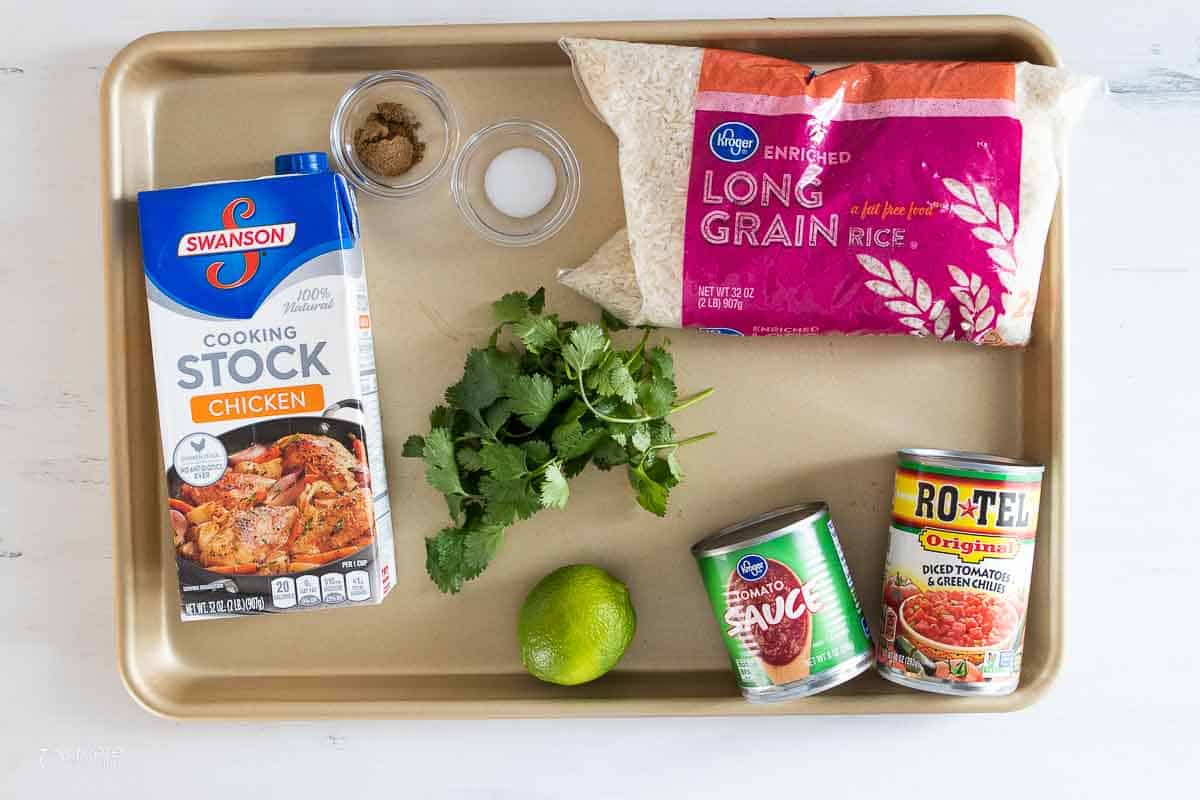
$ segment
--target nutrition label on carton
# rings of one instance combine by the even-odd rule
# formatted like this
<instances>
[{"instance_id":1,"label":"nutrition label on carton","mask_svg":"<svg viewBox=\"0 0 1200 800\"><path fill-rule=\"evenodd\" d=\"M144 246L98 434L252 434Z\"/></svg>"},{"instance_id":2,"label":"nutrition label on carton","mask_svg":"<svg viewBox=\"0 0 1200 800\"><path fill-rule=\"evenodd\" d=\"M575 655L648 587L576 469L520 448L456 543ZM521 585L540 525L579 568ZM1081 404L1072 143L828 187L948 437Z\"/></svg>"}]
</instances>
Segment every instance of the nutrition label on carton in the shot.
<instances>
[{"instance_id":1,"label":"nutrition label on carton","mask_svg":"<svg viewBox=\"0 0 1200 800\"><path fill-rule=\"evenodd\" d=\"M360 378L362 397L362 403L368 460L373 471L372 482L376 492L375 496L377 500L387 496L387 477L384 456L377 374L373 369L367 370L365 366Z\"/></svg>"}]
</instances>

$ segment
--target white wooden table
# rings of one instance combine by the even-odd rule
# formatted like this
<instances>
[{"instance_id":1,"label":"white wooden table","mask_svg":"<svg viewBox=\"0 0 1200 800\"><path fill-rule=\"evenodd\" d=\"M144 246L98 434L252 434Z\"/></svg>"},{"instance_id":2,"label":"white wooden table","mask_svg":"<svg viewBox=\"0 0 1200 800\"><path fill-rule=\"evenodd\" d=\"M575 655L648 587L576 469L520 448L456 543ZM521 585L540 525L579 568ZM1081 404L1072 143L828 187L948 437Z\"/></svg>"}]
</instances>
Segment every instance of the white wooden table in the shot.
<instances>
[{"instance_id":1,"label":"white wooden table","mask_svg":"<svg viewBox=\"0 0 1200 800\"><path fill-rule=\"evenodd\" d=\"M1197 635L1200 525L1195 509L1200 441L1200 378L1195 351L1200 310L1200 272L1196 188L1200 183L1200 3L1014 2L1004 9L947 0L902 6L881 1L681 0L489 0L429 5L342 0L319 9L289 2L172 4L151 0L87 3L2 1L0 7L0 336L6 355L0 403L0 797L131 797L211 797L219 790L306 798L384 796L474 798L701 796L799 786L797 793L988 796L1143 797L1195 792L1200 639ZM1004 11L1027 17L1051 33L1069 65L1108 77L1114 91L1094 104L1075 139L1071 184L1072 444L1073 515L1068 663L1047 700L1009 717L974 717L237 724L179 724L153 718L135 706L120 686L114 665L104 360L98 224L97 89L104 66L121 45L147 31L184 28L562 19L899 13Z\"/></svg>"}]
</instances>

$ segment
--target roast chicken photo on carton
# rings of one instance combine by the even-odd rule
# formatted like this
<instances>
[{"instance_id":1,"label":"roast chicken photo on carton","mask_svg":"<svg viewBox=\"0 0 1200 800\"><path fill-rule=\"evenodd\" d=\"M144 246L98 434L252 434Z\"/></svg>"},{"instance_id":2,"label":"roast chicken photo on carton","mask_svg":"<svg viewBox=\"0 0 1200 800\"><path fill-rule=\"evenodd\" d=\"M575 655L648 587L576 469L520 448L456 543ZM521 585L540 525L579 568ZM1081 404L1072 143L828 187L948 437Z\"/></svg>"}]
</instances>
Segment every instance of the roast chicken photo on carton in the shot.
<instances>
[{"instance_id":1,"label":"roast chicken photo on carton","mask_svg":"<svg viewBox=\"0 0 1200 800\"><path fill-rule=\"evenodd\" d=\"M170 498L170 513L177 554L219 574L282 574L306 571L356 552L373 541L372 496L364 446L360 438L352 438L353 453L333 437L307 434L290 434L269 445L254 444L229 457L229 465L220 479L202 488L182 483L178 498Z\"/></svg>"}]
</instances>

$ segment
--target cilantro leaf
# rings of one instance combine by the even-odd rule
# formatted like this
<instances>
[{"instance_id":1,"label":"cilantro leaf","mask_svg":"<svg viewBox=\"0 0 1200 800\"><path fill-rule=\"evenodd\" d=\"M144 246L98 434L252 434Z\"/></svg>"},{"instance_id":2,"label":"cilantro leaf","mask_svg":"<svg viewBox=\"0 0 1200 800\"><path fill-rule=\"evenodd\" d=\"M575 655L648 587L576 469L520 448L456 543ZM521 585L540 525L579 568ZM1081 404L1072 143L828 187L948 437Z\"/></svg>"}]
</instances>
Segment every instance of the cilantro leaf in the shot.
<instances>
[{"instance_id":1,"label":"cilantro leaf","mask_svg":"<svg viewBox=\"0 0 1200 800\"><path fill-rule=\"evenodd\" d=\"M657 459L645 465L645 472L651 479L669 489L673 488L678 485L679 481L673 474L669 466L664 460Z\"/></svg>"},{"instance_id":2,"label":"cilantro leaf","mask_svg":"<svg viewBox=\"0 0 1200 800\"><path fill-rule=\"evenodd\" d=\"M525 451L518 446L505 444L487 443L479 452L479 458L483 467L498 481L509 481L523 476L526 472L526 466Z\"/></svg>"},{"instance_id":3,"label":"cilantro leaf","mask_svg":"<svg viewBox=\"0 0 1200 800\"><path fill-rule=\"evenodd\" d=\"M543 507L560 509L564 508L569 498L569 489L566 478L557 462L551 462L544 471L540 495L541 503Z\"/></svg>"},{"instance_id":4,"label":"cilantro leaf","mask_svg":"<svg viewBox=\"0 0 1200 800\"><path fill-rule=\"evenodd\" d=\"M613 332L629 329L629 325L614 315L606 309L602 309L601 316L601 324L606 331Z\"/></svg>"},{"instance_id":5,"label":"cilantro leaf","mask_svg":"<svg viewBox=\"0 0 1200 800\"><path fill-rule=\"evenodd\" d=\"M623 413L628 410L618 398L612 397L598 397L591 400L591 410L598 414L602 420L608 415Z\"/></svg>"},{"instance_id":6,"label":"cilantro leaf","mask_svg":"<svg viewBox=\"0 0 1200 800\"><path fill-rule=\"evenodd\" d=\"M509 398L512 411L518 415L524 425L531 430L535 429L543 423L555 405L555 390L552 380L543 374L538 373L533 375L521 375L510 381L505 390Z\"/></svg>"},{"instance_id":7,"label":"cilantro leaf","mask_svg":"<svg viewBox=\"0 0 1200 800\"><path fill-rule=\"evenodd\" d=\"M675 433L672 425L666 419L659 419L647 423L653 445L661 445L668 444L673 442Z\"/></svg>"},{"instance_id":8,"label":"cilantro leaf","mask_svg":"<svg viewBox=\"0 0 1200 800\"><path fill-rule=\"evenodd\" d=\"M583 428L576 418L563 422L554 429L551 436L551 441L554 449L561 457L566 449L572 447L582 438Z\"/></svg>"},{"instance_id":9,"label":"cilantro leaf","mask_svg":"<svg viewBox=\"0 0 1200 800\"><path fill-rule=\"evenodd\" d=\"M588 412L588 406L581 400L576 400L570 405L560 421L560 425L564 425L582 419Z\"/></svg>"},{"instance_id":10,"label":"cilantro leaf","mask_svg":"<svg viewBox=\"0 0 1200 800\"><path fill-rule=\"evenodd\" d=\"M629 445L629 437L632 426L624 423L610 423L608 427L610 436L617 444L623 448Z\"/></svg>"},{"instance_id":11,"label":"cilantro leaf","mask_svg":"<svg viewBox=\"0 0 1200 800\"><path fill-rule=\"evenodd\" d=\"M609 470L616 466L628 463L629 458L625 447L609 436L599 443L592 453L592 461L601 470Z\"/></svg>"},{"instance_id":12,"label":"cilantro leaf","mask_svg":"<svg viewBox=\"0 0 1200 800\"><path fill-rule=\"evenodd\" d=\"M564 400L576 394L575 388L573 384L562 384L556 388L554 396L554 405L557 405Z\"/></svg>"},{"instance_id":13,"label":"cilantro leaf","mask_svg":"<svg viewBox=\"0 0 1200 800\"><path fill-rule=\"evenodd\" d=\"M446 390L446 400L450 405L478 415L484 409L496 401L500 394L501 388L500 377L487 355L487 351L476 349L470 352L466 361L463 378L456 384Z\"/></svg>"},{"instance_id":14,"label":"cilantro leaf","mask_svg":"<svg viewBox=\"0 0 1200 800\"><path fill-rule=\"evenodd\" d=\"M549 444L543 440L539 439L533 439L522 444L522 448L525 450L527 463L535 467L539 467L551 458L551 449Z\"/></svg>"},{"instance_id":15,"label":"cilantro leaf","mask_svg":"<svg viewBox=\"0 0 1200 800\"><path fill-rule=\"evenodd\" d=\"M451 593L459 592L465 579L464 558L465 535L459 528L444 528L436 536L426 538L426 571L442 592Z\"/></svg>"},{"instance_id":16,"label":"cilantro leaf","mask_svg":"<svg viewBox=\"0 0 1200 800\"><path fill-rule=\"evenodd\" d=\"M646 510L660 517L665 517L669 493L669 488L652 479L641 465L630 465L628 472L629 480L636 493L636 498L639 505Z\"/></svg>"},{"instance_id":17,"label":"cilantro leaf","mask_svg":"<svg viewBox=\"0 0 1200 800\"><path fill-rule=\"evenodd\" d=\"M604 429L599 427L586 429L577 420L561 425L555 429L552 435L552 441L555 451L561 459L567 460L587 454L608 434Z\"/></svg>"},{"instance_id":18,"label":"cilantro leaf","mask_svg":"<svg viewBox=\"0 0 1200 800\"><path fill-rule=\"evenodd\" d=\"M591 459L590 453L585 455L571 459L562 462L562 471L565 478L572 479L581 473L587 466Z\"/></svg>"},{"instance_id":19,"label":"cilantro leaf","mask_svg":"<svg viewBox=\"0 0 1200 800\"><path fill-rule=\"evenodd\" d=\"M468 447L464 447L457 450L456 454L456 458L459 465L464 471L471 472L481 471L484 467L478 450Z\"/></svg>"},{"instance_id":20,"label":"cilantro leaf","mask_svg":"<svg viewBox=\"0 0 1200 800\"><path fill-rule=\"evenodd\" d=\"M540 315L544 309L545 297L545 292L544 287L539 287L535 293L529 299L528 305L530 312L536 315Z\"/></svg>"},{"instance_id":21,"label":"cilantro leaf","mask_svg":"<svg viewBox=\"0 0 1200 800\"><path fill-rule=\"evenodd\" d=\"M493 315L500 324L514 323L520 320L530 311L530 298L525 292L515 291L504 295L500 300L495 301L492 305Z\"/></svg>"},{"instance_id":22,"label":"cilantro leaf","mask_svg":"<svg viewBox=\"0 0 1200 800\"><path fill-rule=\"evenodd\" d=\"M626 403L633 404L637 399L637 384L625 363L619 359L614 359L614 363L607 367L603 366L596 371L598 376L596 387L597 392L604 396L616 396Z\"/></svg>"},{"instance_id":23,"label":"cilantro leaf","mask_svg":"<svg viewBox=\"0 0 1200 800\"><path fill-rule=\"evenodd\" d=\"M445 528L436 535L426 539L426 570L442 592L459 593L464 582L479 576L495 555L503 541L503 526L484 525L479 527L466 529L454 528Z\"/></svg>"},{"instance_id":24,"label":"cilantro leaf","mask_svg":"<svg viewBox=\"0 0 1200 800\"><path fill-rule=\"evenodd\" d=\"M504 539L504 530L503 526L482 525L465 530L463 553L464 578L471 579L478 577L494 557L503 543Z\"/></svg>"},{"instance_id":25,"label":"cilantro leaf","mask_svg":"<svg viewBox=\"0 0 1200 800\"><path fill-rule=\"evenodd\" d=\"M464 510L464 504L468 501L464 495L450 494L446 494L445 499L449 515L456 525L461 525L465 519Z\"/></svg>"},{"instance_id":26,"label":"cilantro leaf","mask_svg":"<svg viewBox=\"0 0 1200 800\"><path fill-rule=\"evenodd\" d=\"M651 436L649 430L646 425L642 424L636 425L630 438L630 444L639 452L644 452L651 446Z\"/></svg>"},{"instance_id":27,"label":"cilantro leaf","mask_svg":"<svg viewBox=\"0 0 1200 800\"><path fill-rule=\"evenodd\" d=\"M528 351L535 354L539 353L552 342L557 342L558 326L555 318L536 315L528 315L515 323L513 329L514 334L520 339Z\"/></svg>"},{"instance_id":28,"label":"cilantro leaf","mask_svg":"<svg viewBox=\"0 0 1200 800\"><path fill-rule=\"evenodd\" d=\"M453 430L455 413L453 409L443 405L437 405L430 414L430 428L436 428L441 427L449 430Z\"/></svg>"},{"instance_id":29,"label":"cilantro leaf","mask_svg":"<svg viewBox=\"0 0 1200 800\"><path fill-rule=\"evenodd\" d=\"M501 389L508 382L521 372L522 367L520 354L514 351L505 351L495 347L490 347L485 351L485 358L488 365L497 375Z\"/></svg>"},{"instance_id":30,"label":"cilantro leaf","mask_svg":"<svg viewBox=\"0 0 1200 800\"><path fill-rule=\"evenodd\" d=\"M459 478L454 451L454 446L450 432L444 428L434 428L424 440L423 457L426 464L426 478L431 486L445 494L465 494Z\"/></svg>"},{"instance_id":31,"label":"cilantro leaf","mask_svg":"<svg viewBox=\"0 0 1200 800\"><path fill-rule=\"evenodd\" d=\"M676 388L672 381L662 378L655 378L649 381L641 383L638 388L638 399L643 409L648 416L661 417L668 415L676 398Z\"/></svg>"},{"instance_id":32,"label":"cilantro leaf","mask_svg":"<svg viewBox=\"0 0 1200 800\"><path fill-rule=\"evenodd\" d=\"M415 458L422 458L424 454L425 438L418 435L411 435L405 441L402 448L402 457Z\"/></svg>"},{"instance_id":33,"label":"cilantro leaf","mask_svg":"<svg viewBox=\"0 0 1200 800\"><path fill-rule=\"evenodd\" d=\"M595 391L604 396L610 396L614 393L608 380L608 372L617 356L613 351L609 350L601 355L591 369L588 370L584 378L585 387L589 390Z\"/></svg>"},{"instance_id":34,"label":"cilantro leaf","mask_svg":"<svg viewBox=\"0 0 1200 800\"><path fill-rule=\"evenodd\" d=\"M677 458L677 453L673 450L667 455L665 460L671 475L676 481L680 481L685 477L681 466Z\"/></svg>"},{"instance_id":35,"label":"cilantro leaf","mask_svg":"<svg viewBox=\"0 0 1200 800\"><path fill-rule=\"evenodd\" d=\"M494 434L500 430L511 415L511 405L508 400L502 398L490 406L484 414L484 420L490 432Z\"/></svg>"},{"instance_id":36,"label":"cilantro leaf","mask_svg":"<svg viewBox=\"0 0 1200 800\"><path fill-rule=\"evenodd\" d=\"M527 519L541 507L539 495L534 491L528 478L521 478L513 480L498 480L486 475L480 482L480 491L488 503L483 516L486 521L504 526L512 523L516 518Z\"/></svg>"},{"instance_id":37,"label":"cilantro leaf","mask_svg":"<svg viewBox=\"0 0 1200 800\"><path fill-rule=\"evenodd\" d=\"M571 332L567 346L563 350L563 359L577 372L583 372L596 364L608 345L608 340L602 329L597 324L588 324L577 327Z\"/></svg>"},{"instance_id":38,"label":"cilantro leaf","mask_svg":"<svg viewBox=\"0 0 1200 800\"><path fill-rule=\"evenodd\" d=\"M668 381L674 381L675 376L673 356L661 346L655 346L645 353L646 363L650 365L654 378L664 379Z\"/></svg>"},{"instance_id":39,"label":"cilantro leaf","mask_svg":"<svg viewBox=\"0 0 1200 800\"><path fill-rule=\"evenodd\" d=\"M477 439L486 439L491 438L493 434L491 429L481 415L475 414L470 414L466 416L467 423L466 428L468 433L473 435L472 438Z\"/></svg>"}]
</instances>

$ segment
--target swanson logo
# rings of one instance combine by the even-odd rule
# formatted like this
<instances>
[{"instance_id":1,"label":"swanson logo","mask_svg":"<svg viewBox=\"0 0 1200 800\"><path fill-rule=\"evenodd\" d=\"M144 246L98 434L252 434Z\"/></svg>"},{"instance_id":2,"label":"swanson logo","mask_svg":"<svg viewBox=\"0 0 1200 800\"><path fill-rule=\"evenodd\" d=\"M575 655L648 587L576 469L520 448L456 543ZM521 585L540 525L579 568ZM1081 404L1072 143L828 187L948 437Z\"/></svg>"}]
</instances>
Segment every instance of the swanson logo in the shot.
<instances>
[{"instance_id":1,"label":"swanson logo","mask_svg":"<svg viewBox=\"0 0 1200 800\"><path fill-rule=\"evenodd\" d=\"M243 285L249 281L257 271L260 259L260 250L288 246L294 241L297 223L290 222L248 227L238 227L238 220L248 220L255 214L255 203L251 198L242 196L230 201L222 211L222 229L187 233L181 236L177 249L177 256L192 256L237 253L242 254L243 264L241 273L233 282L223 282L219 274L225 263L224 259L210 262L206 270L206 278L209 284L218 289L232 289Z\"/></svg>"},{"instance_id":2,"label":"swanson logo","mask_svg":"<svg viewBox=\"0 0 1200 800\"><path fill-rule=\"evenodd\" d=\"M725 122L716 126L710 135L709 143L711 152L720 160L731 163L739 163L747 160L757 151L759 144L759 137L755 130L747 124L740 122Z\"/></svg>"}]
</instances>

